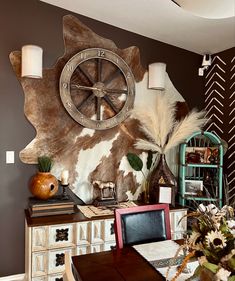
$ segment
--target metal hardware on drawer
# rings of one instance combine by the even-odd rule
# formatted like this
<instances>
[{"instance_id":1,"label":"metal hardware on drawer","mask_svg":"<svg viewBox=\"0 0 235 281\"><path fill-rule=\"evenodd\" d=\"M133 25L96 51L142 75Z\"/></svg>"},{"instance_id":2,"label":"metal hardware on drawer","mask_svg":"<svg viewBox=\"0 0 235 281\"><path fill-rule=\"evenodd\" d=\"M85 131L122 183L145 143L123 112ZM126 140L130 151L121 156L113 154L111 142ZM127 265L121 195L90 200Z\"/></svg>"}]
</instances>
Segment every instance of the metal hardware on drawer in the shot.
<instances>
[{"instance_id":1,"label":"metal hardware on drawer","mask_svg":"<svg viewBox=\"0 0 235 281\"><path fill-rule=\"evenodd\" d=\"M110 226L110 233L111 235L114 234L114 223L111 223Z\"/></svg>"},{"instance_id":2,"label":"metal hardware on drawer","mask_svg":"<svg viewBox=\"0 0 235 281\"><path fill-rule=\"evenodd\" d=\"M65 229L56 229L56 242L61 241L68 241L68 233L69 229L67 228Z\"/></svg>"},{"instance_id":3,"label":"metal hardware on drawer","mask_svg":"<svg viewBox=\"0 0 235 281\"><path fill-rule=\"evenodd\" d=\"M56 254L56 266L60 266L64 265L65 261L65 257L64 253L60 254Z\"/></svg>"},{"instance_id":4,"label":"metal hardware on drawer","mask_svg":"<svg viewBox=\"0 0 235 281\"><path fill-rule=\"evenodd\" d=\"M56 278L55 281L63 281L63 277L59 278Z\"/></svg>"}]
</instances>

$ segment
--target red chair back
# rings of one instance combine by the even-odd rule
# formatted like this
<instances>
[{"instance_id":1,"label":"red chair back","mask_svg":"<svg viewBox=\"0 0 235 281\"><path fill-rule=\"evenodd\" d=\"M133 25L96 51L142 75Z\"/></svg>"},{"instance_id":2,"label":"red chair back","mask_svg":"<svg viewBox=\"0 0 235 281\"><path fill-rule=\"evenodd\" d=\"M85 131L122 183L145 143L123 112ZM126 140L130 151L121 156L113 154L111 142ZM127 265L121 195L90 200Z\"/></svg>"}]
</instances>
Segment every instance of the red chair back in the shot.
<instances>
[{"instance_id":1,"label":"red chair back","mask_svg":"<svg viewBox=\"0 0 235 281\"><path fill-rule=\"evenodd\" d=\"M129 208L115 209L115 233L117 248L122 248L126 245L134 245L153 242L167 240L171 239L170 221L169 212L169 204L157 204L153 205L149 205L139 206Z\"/></svg>"}]
</instances>

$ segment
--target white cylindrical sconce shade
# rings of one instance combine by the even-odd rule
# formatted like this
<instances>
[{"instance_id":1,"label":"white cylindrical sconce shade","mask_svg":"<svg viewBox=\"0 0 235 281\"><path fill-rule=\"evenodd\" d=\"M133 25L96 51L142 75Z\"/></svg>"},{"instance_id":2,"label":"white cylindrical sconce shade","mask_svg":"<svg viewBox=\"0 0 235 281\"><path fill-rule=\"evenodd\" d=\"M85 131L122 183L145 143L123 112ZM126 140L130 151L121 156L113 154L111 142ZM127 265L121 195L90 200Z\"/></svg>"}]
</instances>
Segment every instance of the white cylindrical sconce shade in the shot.
<instances>
[{"instance_id":1,"label":"white cylindrical sconce shade","mask_svg":"<svg viewBox=\"0 0 235 281\"><path fill-rule=\"evenodd\" d=\"M22 47L22 48L21 75L22 77L37 78L42 78L42 55L43 51L41 47L34 45L26 45Z\"/></svg>"},{"instance_id":2,"label":"white cylindrical sconce shade","mask_svg":"<svg viewBox=\"0 0 235 281\"><path fill-rule=\"evenodd\" d=\"M158 63L153 63L149 65L149 88L153 89L164 90L165 88L165 83L166 69L166 65L165 63L157 62Z\"/></svg>"}]
</instances>

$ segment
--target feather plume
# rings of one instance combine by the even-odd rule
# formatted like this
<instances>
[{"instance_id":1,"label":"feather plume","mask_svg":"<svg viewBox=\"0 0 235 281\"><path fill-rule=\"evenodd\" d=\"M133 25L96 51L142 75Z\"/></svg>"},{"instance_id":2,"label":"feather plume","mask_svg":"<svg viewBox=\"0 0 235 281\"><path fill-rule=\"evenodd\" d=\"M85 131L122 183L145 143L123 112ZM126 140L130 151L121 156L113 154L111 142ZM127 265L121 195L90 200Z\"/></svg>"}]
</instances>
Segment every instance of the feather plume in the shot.
<instances>
[{"instance_id":1,"label":"feather plume","mask_svg":"<svg viewBox=\"0 0 235 281\"><path fill-rule=\"evenodd\" d=\"M155 144L160 145L160 133L158 123L159 125L158 115L155 114L152 109L148 110L147 114L143 109L142 109L138 108L132 111L133 118L134 117L140 121L140 130L145 134L148 139L155 143Z\"/></svg>"},{"instance_id":2,"label":"feather plume","mask_svg":"<svg viewBox=\"0 0 235 281\"><path fill-rule=\"evenodd\" d=\"M164 95L159 95L157 98L157 102L155 110L150 109L146 112L143 108L137 108L132 111L132 116L140 121L140 130L144 133L148 140L138 139L134 145L138 149L156 151L160 153L166 153L167 151L183 142L184 140L195 132L200 131L205 123L208 122L208 119L204 117L206 112L204 111L199 111L193 110L182 120L176 123L175 116L175 112L176 110L175 103L166 96Z\"/></svg>"},{"instance_id":3,"label":"feather plume","mask_svg":"<svg viewBox=\"0 0 235 281\"><path fill-rule=\"evenodd\" d=\"M196 110L192 110L186 117L175 125L173 130L169 137L168 141L163 150L164 154L167 151L183 142L185 139L197 131L200 131L202 127L208 119L202 117L205 115L205 111L203 111L197 112Z\"/></svg>"},{"instance_id":4,"label":"feather plume","mask_svg":"<svg viewBox=\"0 0 235 281\"><path fill-rule=\"evenodd\" d=\"M175 122L175 113L176 109L175 104L168 96L164 95L160 95L157 97L156 112L155 114L159 117L158 118L159 123L154 126L159 126L160 144L163 148L166 143L169 132L171 132Z\"/></svg>"},{"instance_id":5,"label":"feather plume","mask_svg":"<svg viewBox=\"0 0 235 281\"><path fill-rule=\"evenodd\" d=\"M154 152L156 151L160 153L162 153L162 148L158 145L153 143L153 142L146 140L141 139L137 139L136 143L134 145L137 149L146 150L150 150Z\"/></svg>"},{"instance_id":6,"label":"feather plume","mask_svg":"<svg viewBox=\"0 0 235 281\"><path fill-rule=\"evenodd\" d=\"M159 146L163 148L166 143L169 132L171 132L174 125L175 119L175 103L165 95L158 95L157 100L155 111L149 109L147 113L141 108L137 108L132 111L132 115L139 120L141 124L140 128L144 133L147 137L150 140Z\"/></svg>"}]
</instances>

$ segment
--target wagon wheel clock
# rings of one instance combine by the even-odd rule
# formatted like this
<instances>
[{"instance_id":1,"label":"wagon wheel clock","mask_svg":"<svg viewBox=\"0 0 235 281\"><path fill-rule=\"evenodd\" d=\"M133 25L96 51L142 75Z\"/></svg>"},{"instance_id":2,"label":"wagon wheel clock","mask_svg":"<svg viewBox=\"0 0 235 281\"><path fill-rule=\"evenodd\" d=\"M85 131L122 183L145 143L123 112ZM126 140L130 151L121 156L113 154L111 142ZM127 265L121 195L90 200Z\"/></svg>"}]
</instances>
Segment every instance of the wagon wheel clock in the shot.
<instances>
[{"instance_id":1,"label":"wagon wheel clock","mask_svg":"<svg viewBox=\"0 0 235 281\"><path fill-rule=\"evenodd\" d=\"M60 94L63 105L73 119L85 127L98 130L102 130L114 127L123 121L129 116L130 110L133 106L135 94L135 80L130 68L124 60L115 53L109 50L98 48L88 48L76 54L65 64L60 77Z\"/></svg>"}]
</instances>

